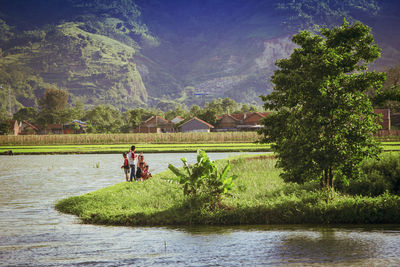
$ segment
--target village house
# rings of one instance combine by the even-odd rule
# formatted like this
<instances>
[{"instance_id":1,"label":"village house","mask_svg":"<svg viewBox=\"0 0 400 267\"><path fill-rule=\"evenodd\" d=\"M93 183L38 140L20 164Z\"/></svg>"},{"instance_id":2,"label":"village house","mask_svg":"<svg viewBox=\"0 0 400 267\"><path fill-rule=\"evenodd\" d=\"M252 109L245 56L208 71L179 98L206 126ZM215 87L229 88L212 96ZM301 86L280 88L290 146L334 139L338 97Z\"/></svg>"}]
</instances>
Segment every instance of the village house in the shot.
<instances>
[{"instance_id":1,"label":"village house","mask_svg":"<svg viewBox=\"0 0 400 267\"><path fill-rule=\"evenodd\" d=\"M254 112L252 113L226 114L222 115L216 127L215 127L214 131L254 131L260 128L265 127L261 123L261 119L267 116L269 114L267 113Z\"/></svg>"},{"instance_id":2,"label":"village house","mask_svg":"<svg viewBox=\"0 0 400 267\"><path fill-rule=\"evenodd\" d=\"M175 125L169 121L160 116L152 116L152 117L142 123L136 128L133 131L133 133L168 133L175 132Z\"/></svg>"},{"instance_id":3,"label":"village house","mask_svg":"<svg viewBox=\"0 0 400 267\"><path fill-rule=\"evenodd\" d=\"M63 125L63 133L66 134L79 134L86 133L87 131L87 123L83 122L79 120L74 120L72 123L66 124Z\"/></svg>"},{"instance_id":4,"label":"village house","mask_svg":"<svg viewBox=\"0 0 400 267\"><path fill-rule=\"evenodd\" d=\"M36 126L27 121L23 121L21 124L21 128L20 133L22 135L36 135L40 133L40 129Z\"/></svg>"},{"instance_id":5,"label":"village house","mask_svg":"<svg viewBox=\"0 0 400 267\"><path fill-rule=\"evenodd\" d=\"M214 126L196 117L193 118L182 124L178 127L181 132L210 132L210 130L214 128Z\"/></svg>"},{"instance_id":6,"label":"village house","mask_svg":"<svg viewBox=\"0 0 400 267\"><path fill-rule=\"evenodd\" d=\"M64 132L64 128L62 124L48 124L41 128L40 133L41 134L47 135L48 134L63 134Z\"/></svg>"}]
</instances>

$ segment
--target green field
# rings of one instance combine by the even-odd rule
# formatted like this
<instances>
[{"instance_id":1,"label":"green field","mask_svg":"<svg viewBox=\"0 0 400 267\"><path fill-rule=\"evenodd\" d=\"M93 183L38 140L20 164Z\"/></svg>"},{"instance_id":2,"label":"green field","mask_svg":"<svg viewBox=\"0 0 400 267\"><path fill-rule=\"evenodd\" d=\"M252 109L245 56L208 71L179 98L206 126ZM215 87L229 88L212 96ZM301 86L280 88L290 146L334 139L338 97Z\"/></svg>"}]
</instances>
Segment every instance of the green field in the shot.
<instances>
[{"instance_id":1,"label":"green field","mask_svg":"<svg viewBox=\"0 0 400 267\"><path fill-rule=\"evenodd\" d=\"M229 152L233 151L252 152L257 152L270 151L270 145L251 143L221 143L217 144L136 144L136 152L153 153L189 152L194 152L200 149L202 149L208 152ZM4 153L7 151L12 150L14 154L55 154L78 153L118 153L127 152L131 146L127 144L122 144L118 145L56 145L48 146L50 145L38 146L0 146L0 153Z\"/></svg>"},{"instance_id":2,"label":"green field","mask_svg":"<svg viewBox=\"0 0 400 267\"><path fill-rule=\"evenodd\" d=\"M271 144L248 143L191 143L187 144L136 144L136 152L153 153L164 153L187 152L194 152L200 149L202 149L208 152L266 152L271 151ZM26 146L0 146L0 153L5 153L10 150L12 150L14 154L62 154L77 153L75 154L84 153L120 153L128 151L130 146L129 144L121 144L99 145L94 144L92 145L44 145L32 146L34 145ZM400 151L400 142L382 142L384 151Z\"/></svg>"}]
</instances>

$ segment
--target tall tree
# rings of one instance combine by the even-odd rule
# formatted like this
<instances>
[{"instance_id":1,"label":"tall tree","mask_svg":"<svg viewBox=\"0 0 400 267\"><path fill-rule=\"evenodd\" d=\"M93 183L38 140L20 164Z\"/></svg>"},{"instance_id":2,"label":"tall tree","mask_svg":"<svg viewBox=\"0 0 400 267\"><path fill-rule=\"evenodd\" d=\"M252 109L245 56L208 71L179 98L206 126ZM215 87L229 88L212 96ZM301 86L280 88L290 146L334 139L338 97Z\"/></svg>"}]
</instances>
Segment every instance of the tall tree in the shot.
<instances>
[{"instance_id":1,"label":"tall tree","mask_svg":"<svg viewBox=\"0 0 400 267\"><path fill-rule=\"evenodd\" d=\"M43 111L60 111L66 108L69 96L67 91L54 88L46 88L43 97L41 98L39 102L40 110Z\"/></svg>"},{"instance_id":2,"label":"tall tree","mask_svg":"<svg viewBox=\"0 0 400 267\"><path fill-rule=\"evenodd\" d=\"M89 122L90 126L89 131L97 133L116 133L121 131L121 127L123 123L119 110L110 105L100 105L87 112L85 119Z\"/></svg>"},{"instance_id":3,"label":"tall tree","mask_svg":"<svg viewBox=\"0 0 400 267\"><path fill-rule=\"evenodd\" d=\"M33 122L37 119L38 113L36 109L32 107L25 107L20 109L13 115L13 118L18 121L26 121Z\"/></svg>"},{"instance_id":4,"label":"tall tree","mask_svg":"<svg viewBox=\"0 0 400 267\"><path fill-rule=\"evenodd\" d=\"M43 126L47 124L56 123L66 123L70 118L68 110L66 108L69 96L67 91L54 88L46 88L43 97L39 101L39 112L37 122Z\"/></svg>"},{"instance_id":5,"label":"tall tree","mask_svg":"<svg viewBox=\"0 0 400 267\"><path fill-rule=\"evenodd\" d=\"M315 35L307 31L303 31L293 37L292 41L300 47L294 50L289 59L283 59L276 62L278 68L272 77L274 91L269 95L262 97L264 108L277 112L264 120L265 127L260 133L264 136L262 141L273 143L273 148L278 158L277 165L283 169L282 177L287 181L302 182L320 179L322 185L333 186L335 178L350 179L358 176L360 163L364 158L376 156L380 150L379 144L374 140L373 135L379 127L369 98L365 92L371 88L380 88L385 77L384 73L368 72L367 67L368 63L373 61L380 56L380 52L368 27L359 22L351 25L345 21L341 26L330 29L325 28L321 30L321 35Z\"/></svg>"}]
</instances>

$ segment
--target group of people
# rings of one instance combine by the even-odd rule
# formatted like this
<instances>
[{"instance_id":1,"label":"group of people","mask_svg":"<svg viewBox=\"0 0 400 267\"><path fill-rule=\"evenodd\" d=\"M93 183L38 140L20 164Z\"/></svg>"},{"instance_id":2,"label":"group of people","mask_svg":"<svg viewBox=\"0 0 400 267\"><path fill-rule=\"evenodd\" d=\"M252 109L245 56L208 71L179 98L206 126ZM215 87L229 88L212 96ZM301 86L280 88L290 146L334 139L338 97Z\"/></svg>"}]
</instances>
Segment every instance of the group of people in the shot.
<instances>
[{"instance_id":1,"label":"group of people","mask_svg":"<svg viewBox=\"0 0 400 267\"><path fill-rule=\"evenodd\" d=\"M148 179L152 176L150 172L149 171L149 167L147 163L144 161L143 151L137 156L136 157L135 150L135 146L131 146L131 147L128 153L123 153L124 162L122 166L120 167L124 169L125 177L127 182L138 181L143 181ZM135 166L135 161L137 157L137 163Z\"/></svg>"}]
</instances>

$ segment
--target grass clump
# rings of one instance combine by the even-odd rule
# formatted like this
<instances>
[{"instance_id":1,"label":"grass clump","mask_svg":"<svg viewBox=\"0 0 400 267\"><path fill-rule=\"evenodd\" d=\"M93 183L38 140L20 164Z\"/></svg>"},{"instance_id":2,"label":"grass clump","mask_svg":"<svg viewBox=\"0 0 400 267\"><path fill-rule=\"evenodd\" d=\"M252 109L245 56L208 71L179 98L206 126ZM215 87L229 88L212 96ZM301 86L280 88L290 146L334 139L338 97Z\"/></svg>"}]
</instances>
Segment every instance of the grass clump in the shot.
<instances>
[{"instance_id":1,"label":"grass clump","mask_svg":"<svg viewBox=\"0 0 400 267\"><path fill-rule=\"evenodd\" d=\"M311 182L303 184L285 183L279 176L280 170L275 168L275 159L270 156L243 156L217 161L217 166L222 169L229 161L231 168L229 175L236 175L235 185L229 193L222 196L221 204L212 208L200 202L194 205L190 198L183 194L181 185L172 181L175 175L169 170L163 172L144 182L132 183L122 183L80 196L64 199L57 203L56 207L59 211L77 215L86 223L121 225L174 225L207 224L227 225L242 224L291 224L310 223L323 224L356 223L400 223L400 196L388 192L375 196L354 195L322 189L317 182Z\"/></svg>"}]
</instances>

